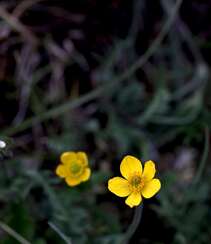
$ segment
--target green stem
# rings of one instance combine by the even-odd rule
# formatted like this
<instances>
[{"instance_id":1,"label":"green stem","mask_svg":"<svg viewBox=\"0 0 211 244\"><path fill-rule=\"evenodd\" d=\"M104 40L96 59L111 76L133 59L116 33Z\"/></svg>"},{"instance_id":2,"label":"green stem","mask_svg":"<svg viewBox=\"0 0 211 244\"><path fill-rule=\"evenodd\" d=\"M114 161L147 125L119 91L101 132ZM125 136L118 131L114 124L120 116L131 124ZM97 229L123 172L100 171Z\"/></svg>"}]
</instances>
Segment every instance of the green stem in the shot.
<instances>
[{"instance_id":1,"label":"green stem","mask_svg":"<svg viewBox=\"0 0 211 244\"><path fill-rule=\"evenodd\" d=\"M23 244L32 244L28 241L14 230L6 224L0 221L0 228L4 231L11 236L20 243Z\"/></svg>"},{"instance_id":2,"label":"green stem","mask_svg":"<svg viewBox=\"0 0 211 244\"><path fill-rule=\"evenodd\" d=\"M48 222L49 226L63 239L66 244L72 244L72 243L69 237L68 237L55 225L51 222Z\"/></svg>"},{"instance_id":3,"label":"green stem","mask_svg":"<svg viewBox=\"0 0 211 244\"><path fill-rule=\"evenodd\" d=\"M194 179L193 185L197 184L200 180L205 167L206 162L208 157L209 149L209 130L208 126L205 126L205 130L204 135L205 133L204 149L198 170L197 169L197 173Z\"/></svg>"},{"instance_id":4,"label":"green stem","mask_svg":"<svg viewBox=\"0 0 211 244\"><path fill-rule=\"evenodd\" d=\"M125 244L129 243L130 240L134 234L138 227L140 223L142 216L143 208L143 204L141 204L141 205L135 208L135 211L133 219L123 238L124 238L122 242L121 243L121 244Z\"/></svg>"}]
</instances>

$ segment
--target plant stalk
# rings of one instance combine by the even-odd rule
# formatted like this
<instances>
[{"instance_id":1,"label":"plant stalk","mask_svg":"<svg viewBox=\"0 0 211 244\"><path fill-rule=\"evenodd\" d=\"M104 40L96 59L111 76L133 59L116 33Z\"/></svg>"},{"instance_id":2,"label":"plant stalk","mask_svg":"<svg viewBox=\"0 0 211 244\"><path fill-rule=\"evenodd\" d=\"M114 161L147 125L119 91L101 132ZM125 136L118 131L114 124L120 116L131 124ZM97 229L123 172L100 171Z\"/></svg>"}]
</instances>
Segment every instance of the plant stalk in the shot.
<instances>
[{"instance_id":1,"label":"plant stalk","mask_svg":"<svg viewBox=\"0 0 211 244\"><path fill-rule=\"evenodd\" d=\"M132 222L131 223L124 236L123 237L123 242L122 240L121 244L128 244L130 240L136 231L141 221L143 209L143 204L140 205L135 208L135 211Z\"/></svg>"}]
</instances>

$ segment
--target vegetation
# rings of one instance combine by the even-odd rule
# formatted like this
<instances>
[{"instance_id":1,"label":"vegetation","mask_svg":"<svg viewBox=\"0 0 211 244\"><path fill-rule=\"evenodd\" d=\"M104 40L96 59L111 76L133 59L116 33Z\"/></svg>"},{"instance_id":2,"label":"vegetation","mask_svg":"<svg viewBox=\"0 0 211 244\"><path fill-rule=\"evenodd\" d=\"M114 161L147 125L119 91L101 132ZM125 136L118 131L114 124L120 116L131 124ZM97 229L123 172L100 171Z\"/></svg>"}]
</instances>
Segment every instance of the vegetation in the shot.
<instances>
[{"instance_id":1,"label":"vegetation","mask_svg":"<svg viewBox=\"0 0 211 244\"><path fill-rule=\"evenodd\" d=\"M1 159L0 182L0 244L30 244L64 243L83 244L114 244L123 243L125 233L133 233L129 243L178 244L209 244L211 237L210 221L211 215L211 178L209 153L211 118L210 82L209 72L211 59L209 55L210 43L209 15L211 6L209 1L194 1L171 0L149 1L142 0L126 1L112 0L108 1L82 0L75 1L37 0L2 0L0 4L0 105L0 155ZM132 231L130 227L135 210L126 205L123 199L116 196L108 190L108 180L118 175L121 161L125 155L133 155L144 163L149 160L154 161L161 184L161 190L152 198L143 200L137 228ZM56 173L61 154L68 151L85 152L88 158L91 175L74 186L67 185Z\"/></svg>"}]
</instances>

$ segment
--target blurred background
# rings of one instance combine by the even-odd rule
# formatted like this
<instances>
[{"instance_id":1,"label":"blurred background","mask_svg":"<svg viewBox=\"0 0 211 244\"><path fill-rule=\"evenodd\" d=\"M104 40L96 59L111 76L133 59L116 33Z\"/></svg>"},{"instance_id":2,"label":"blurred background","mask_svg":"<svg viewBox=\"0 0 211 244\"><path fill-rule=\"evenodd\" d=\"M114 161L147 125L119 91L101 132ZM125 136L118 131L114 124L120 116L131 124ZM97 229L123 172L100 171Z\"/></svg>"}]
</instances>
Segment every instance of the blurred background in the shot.
<instances>
[{"instance_id":1,"label":"blurred background","mask_svg":"<svg viewBox=\"0 0 211 244\"><path fill-rule=\"evenodd\" d=\"M88 0L0 0L0 139L6 143L6 147L0 149L0 243L5 244L27 243L40 244L54 243L93 244L118 244L131 222L134 210L125 205L124 200L110 193L107 188L107 180L114 175L120 175L119 168L122 157L128 154L136 155L143 162L150 159L155 161L162 184L162 189L156 197L145 201L141 223L130 243L140 244L209 244L211 239L211 173L209 152L211 119L211 100L210 93L211 35L210 22L211 0L163 0L157 1L147 0L110 0L106 1ZM93 174L90 181L73 188L69 187L55 175L55 169L59 162L60 154L65 151L87 151Z\"/></svg>"}]
</instances>

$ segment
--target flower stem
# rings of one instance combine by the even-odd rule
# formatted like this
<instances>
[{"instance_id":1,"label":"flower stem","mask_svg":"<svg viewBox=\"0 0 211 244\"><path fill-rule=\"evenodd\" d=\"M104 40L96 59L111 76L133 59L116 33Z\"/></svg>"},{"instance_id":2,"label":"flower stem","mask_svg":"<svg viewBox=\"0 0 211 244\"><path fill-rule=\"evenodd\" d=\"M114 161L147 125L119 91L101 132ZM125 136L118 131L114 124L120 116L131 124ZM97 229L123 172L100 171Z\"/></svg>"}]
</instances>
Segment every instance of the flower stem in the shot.
<instances>
[{"instance_id":1,"label":"flower stem","mask_svg":"<svg viewBox=\"0 0 211 244\"><path fill-rule=\"evenodd\" d=\"M134 234L138 227L140 223L142 216L143 208L143 204L141 204L141 205L135 208L135 212L133 218L133 219L123 238L123 242L122 240L121 244L125 244L129 243L130 240Z\"/></svg>"},{"instance_id":2,"label":"flower stem","mask_svg":"<svg viewBox=\"0 0 211 244\"><path fill-rule=\"evenodd\" d=\"M209 152L209 146L210 148L209 141L209 129L207 125L205 125L204 133L205 137L204 145L204 149L201 160L200 161L199 167L197 171L197 173L194 179L193 184L194 185L198 184L199 183L206 164Z\"/></svg>"},{"instance_id":3,"label":"flower stem","mask_svg":"<svg viewBox=\"0 0 211 244\"><path fill-rule=\"evenodd\" d=\"M0 229L2 229L4 231L16 240L21 244L32 244L28 241L14 230L6 224L1 221L0 222Z\"/></svg>"}]
</instances>

